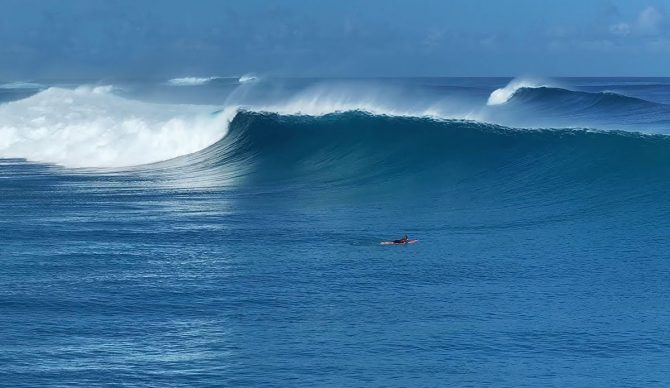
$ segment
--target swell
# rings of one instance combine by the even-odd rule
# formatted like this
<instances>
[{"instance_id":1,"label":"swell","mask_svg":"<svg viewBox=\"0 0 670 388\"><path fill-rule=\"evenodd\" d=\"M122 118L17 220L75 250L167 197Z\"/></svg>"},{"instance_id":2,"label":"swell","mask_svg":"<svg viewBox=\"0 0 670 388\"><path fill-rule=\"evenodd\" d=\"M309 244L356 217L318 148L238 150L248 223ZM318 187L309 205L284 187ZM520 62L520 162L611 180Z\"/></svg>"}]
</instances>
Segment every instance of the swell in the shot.
<instances>
[{"instance_id":1,"label":"swell","mask_svg":"<svg viewBox=\"0 0 670 388\"><path fill-rule=\"evenodd\" d=\"M660 106L660 104L634 97L630 97L612 92L590 92L574 91L560 88L544 87L536 88L520 88L515 92L510 101L512 103L529 104L527 103L554 105L558 103L563 106L570 104L586 109L593 108L608 109L622 107L655 108Z\"/></svg>"},{"instance_id":2,"label":"swell","mask_svg":"<svg viewBox=\"0 0 670 388\"><path fill-rule=\"evenodd\" d=\"M548 87L520 88L505 103L494 106L488 106L485 118L489 121L504 123L512 123L516 126L539 127L581 127L662 133L667 132L667 126L670 122L670 106L634 97L626 96L611 92L586 92Z\"/></svg>"},{"instance_id":3,"label":"swell","mask_svg":"<svg viewBox=\"0 0 670 388\"><path fill-rule=\"evenodd\" d=\"M455 207L485 202L495 208L556 204L568 201L595 207L608 201L629 207L639 199L643 203L670 189L670 138L660 135L563 129L525 130L469 121L371 115L363 112L335 113L317 117L241 111L232 120L228 135L216 144L198 153L152 166L153 174L159 169L172 176L189 177L216 187L228 185L257 192L294 191L294 198L306 195L322 198L352 196L374 200L389 199L448 202Z\"/></svg>"}]
</instances>

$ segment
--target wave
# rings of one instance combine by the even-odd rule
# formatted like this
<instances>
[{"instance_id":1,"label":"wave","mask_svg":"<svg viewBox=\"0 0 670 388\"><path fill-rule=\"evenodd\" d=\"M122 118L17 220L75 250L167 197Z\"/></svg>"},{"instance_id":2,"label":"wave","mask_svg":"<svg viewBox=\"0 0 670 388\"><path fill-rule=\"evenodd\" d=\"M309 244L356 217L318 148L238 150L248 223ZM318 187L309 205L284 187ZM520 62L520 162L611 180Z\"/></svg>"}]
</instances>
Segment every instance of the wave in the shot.
<instances>
[{"instance_id":1,"label":"wave","mask_svg":"<svg viewBox=\"0 0 670 388\"><path fill-rule=\"evenodd\" d=\"M156 104L128 100L115 95L111 86L84 86L74 89L50 88L24 99L0 105L0 158L23 158L33 161L59 164L68 167L118 167L145 164L173 158L198 151L214 143L225 135L232 114L229 110L212 114L215 108L199 106Z\"/></svg>"},{"instance_id":2,"label":"wave","mask_svg":"<svg viewBox=\"0 0 670 388\"><path fill-rule=\"evenodd\" d=\"M507 101L511 103L520 103L524 104L533 103L539 103L547 105L559 106L557 103L564 107L569 104L585 110L594 107L654 107L662 105L657 103L634 97L631 97L610 91L598 92L589 92L575 91L559 88L544 87L528 88L518 88L513 95Z\"/></svg>"},{"instance_id":3,"label":"wave","mask_svg":"<svg viewBox=\"0 0 670 388\"><path fill-rule=\"evenodd\" d=\"M571 90L554 86L547 86L540 83L533 83L512 81L504 88L495 90L490 96L486 107L480 111L479 120L508 125L535 128L558 127L583 127L607 130L623 130L652 133L668 133L667 127L670 122L670 106L659 102L655 102L610 91L587 91Z\"/></svg>"},{"instance_id":4,"label":"wave","mask_svg":"<svg viewBox=\"0 0 670 388\"><path fill-rule=\"evenodd\" d=\"M523 89L545 87L550 84L545 81L525 78L512 79L505 87L494 90L490 95L487 101L487 105L491 106L494 105L499 105L507 103L511 97L515 95L518 90Z\"/></svg>"},{"instance_id":5,"label":"wave","mask_svg":"<svg viewBox=\"0 0 670 388\"><path fill-rule=\"evenodd\" d=\"M245 83L258 81L258 77L252 74L246 74L239 77L238 82L242 84Z\"/></svg>"},{"instance_id":6,"label":"wave","mask_svg":"<svg viewBox=\"0 0 670 388\"><path fill-rule=\"evenodd\" d=\"M488 98L487 105L491 106L515 103L518 104L539 103L557 108L565 107L567 105L577 106L584 110L600 105L615 106L619 107L623 105L631 107L636 106L658 106L662 104L645 100L640 98L627 96L613 91L602 91L592 92L571 90L554 86L550 82L524 79L515 79L503 88L494 90Z\"/></svg>"},{"instance_id":7,"label":"wave","mask_svg":"<svg viewBox=\"0 0 670 388\"><path fill-rule=\"evenodd\" d=\"M197 86L206 84L210 82L222 78L220 77L213 76L211 77L188 77L174 78L167 81L168 84L174 86Z\"/></svg>"},{"instance_id":8,"label":"wave","mask_svg":"<svg viewBox=\"0 0 670 388\"><path fill-rule=\"evenodd\" d=\"M511 81L506 87L492 91L486 100L482 101L482 90L471 88L464 91L451 88L415 88L372 82L340 81L336 83L321 83L298 90L283 91L273 98L266 98L275 92L259 84L247 89L240 89L239 98L230 98L228 103L251 110L273 112L281 114L299 114L316 116L349 111L361 111L379 115L411 117L426 117L438 119L461 119L492 123L513 127L536 128L559 127L580 127L648 132L666 132L670 110L669 106L615 93L575 91L554 86L540 86L557 84L553 81L520 79Z\"/></svg>"},{"instance_id":9,"label":"wave","mask_svg":"<svg viewBox=\"0 0 670 388\"><path fill-rule=\"evenodd\" d=\"M406 89L371 83L353 83L341 82L336 85L328 84L317 84L298 91L281 94L277 97L268 101L263 101L263 96L271 93L261 90L263 95L251 94L252 100L230 97L228 103L239 107L244 110L270 112L285 115L299 115L320 116L336 113L358 111L378 115L413 117L424 117L478 120L478 110L466 104L459 104L453 99L420 94ZM245 97L249 95L248 89L239 89L245 92Z\"/></svg>"},{"instance_id":10,"label":"wave","mask_svg":"<svg viewBox=\"0 0 670 388\"><path fill-rule=\"evenodd\" d=\"M435 125L425 123L441 123L435 131L441 132L456 125L463 128L486 128L490 131L511 130L525 131L544 128L585 128L616 129L628 122L636 131L640 123L657 125L670 116L670 106L608 92L584 92L545 86L530 87L528 80L515 80L502 89L513 91L500 105L483 104L482 96L465 101L435 93L417 92L411 89L368 82L340 82L335 86L323 83L287 91L265 82L236 88L221 107L177 104L155 104L125 99L116 94L113 86L85 86L74 89L52 88L33 92L21 100L16 99L0 106L0 158L22 158L33 161L58 164L68 167L124 167L155 163L198 152L199 162L209 163L200 151L217 142L228 132L230 122L266 123L268 136L272 138L272 129L288 123L299 127L310 120L325 126L332 126L334 144L341 144L340 136L361 140L359 133L349 133L348 125L363 133L368 130L358 126L364 116L368 126L386 125L376 135L382 140L415 137L414 132ZM417 120L419 127L411 127L400 119ZM258 139L252 148L270 153L275 152L260 146ZM296 131L288 126L282 129L288 136ZM253 128L245 137L262 130ZM278 88L280 93L264 100ZM405 134L398 132L395 126L404 128ZM372 147L367 153L374 155ZM321 147L331 147L326 142Z\"/></svg>"},{"instance_id":11,"label":"wave","mask_svg":"<svg viewBox=\"0 0 670 388\"><path fill-rule=\"evenodd\" d=\"M46 87L42 84L30 82L10 82L8 83L0 84L0 89L42 89Z\"/></svg>"},{"instance_id":12,"label":"wave","mask_svg":"<svg viewBox=\"0 0 670 388\"><path fill-rule=\"evenodd\" d=\"M595 193L616 189L604 183L611 179L625 186L637 180L647 186L659 181L648 178L669 175L666 167L670 161L670 137L635 133L566 129L525 130L471 121L373 115L365 112L341 112L321 116L285 115L265 112L239 111L231 122L228 135L205 150L151 167L160 168L177 179L198 176L199 183L190 182L187 187L204 183L219 187L230 183L263 190L299 190L321 196L348 193L366 193L379 198L390 195L423 196L430 192L455 193L461 190L469 197L484 195L507 201L529 200L532 195L539 201L556 198L567 191L589 188Z\"/></svg>"}]
</instances>

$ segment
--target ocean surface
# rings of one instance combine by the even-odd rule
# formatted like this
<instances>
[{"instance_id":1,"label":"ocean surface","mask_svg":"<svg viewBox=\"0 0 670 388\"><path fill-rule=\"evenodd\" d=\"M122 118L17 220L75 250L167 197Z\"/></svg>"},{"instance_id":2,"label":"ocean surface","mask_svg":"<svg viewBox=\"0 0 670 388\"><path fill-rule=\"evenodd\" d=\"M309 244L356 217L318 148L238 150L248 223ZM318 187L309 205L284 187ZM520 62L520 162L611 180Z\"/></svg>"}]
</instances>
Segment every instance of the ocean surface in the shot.
<instances>
[{"instance_id":1,"label":"ocean surface","mask_svg":"<svg viewBox=\"0 0 670 388\"><path fill-rule=\"evenodd\" d=\"M514 78L282 79L247 76L242 78L186 77L169 80L7 81L0 86L0 385L7 386L492 386L669 386L670 377L670 78ZM403 246L379 245L406 234L419 242Z\"/></svg>"}]
</instances>

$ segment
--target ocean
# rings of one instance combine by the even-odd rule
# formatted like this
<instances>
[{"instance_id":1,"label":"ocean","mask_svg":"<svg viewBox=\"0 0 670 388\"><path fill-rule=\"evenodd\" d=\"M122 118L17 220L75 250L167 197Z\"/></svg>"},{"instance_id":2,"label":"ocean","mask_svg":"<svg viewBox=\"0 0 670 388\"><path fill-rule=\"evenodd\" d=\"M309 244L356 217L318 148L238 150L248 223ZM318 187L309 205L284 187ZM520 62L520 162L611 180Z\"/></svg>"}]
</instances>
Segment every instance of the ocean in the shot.
<instances>
[{"instance_id":1,"label":"ocean","mask_svg":"<svg viewBox=\"0 0 670 388\"><path fill-rule=\"evenodd\" d=\"M461 78L293 79L247 76L241 78L187 77L170 80L105 80L9 82L0 85L0 386L531 386L670 386L670 263L670 78ZM405 234L419 242L409 245L379 245Z\"/></svg>"}]
</instances>

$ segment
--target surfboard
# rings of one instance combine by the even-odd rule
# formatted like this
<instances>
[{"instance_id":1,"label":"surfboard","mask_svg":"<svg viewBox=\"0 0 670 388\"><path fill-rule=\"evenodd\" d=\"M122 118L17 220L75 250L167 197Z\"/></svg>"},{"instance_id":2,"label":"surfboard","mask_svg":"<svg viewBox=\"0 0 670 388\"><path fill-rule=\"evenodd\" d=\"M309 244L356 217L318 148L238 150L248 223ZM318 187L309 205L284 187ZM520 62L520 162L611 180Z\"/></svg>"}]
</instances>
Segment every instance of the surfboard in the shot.
<instances>
[{"instance_id":1,"label":"surfboard","mask_svg":"<svg viewBox=\"0 0 670 388\"><path fill-rule=\"evenodd\" d=\"M416 240L408 240L407 242L403 243L396 243L392 241L383 241L379 244L384 245L401 245L412 244L418 242L418 240L414 239Z\"/></svg>"}]
</instances>

